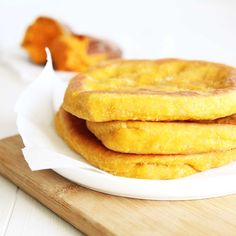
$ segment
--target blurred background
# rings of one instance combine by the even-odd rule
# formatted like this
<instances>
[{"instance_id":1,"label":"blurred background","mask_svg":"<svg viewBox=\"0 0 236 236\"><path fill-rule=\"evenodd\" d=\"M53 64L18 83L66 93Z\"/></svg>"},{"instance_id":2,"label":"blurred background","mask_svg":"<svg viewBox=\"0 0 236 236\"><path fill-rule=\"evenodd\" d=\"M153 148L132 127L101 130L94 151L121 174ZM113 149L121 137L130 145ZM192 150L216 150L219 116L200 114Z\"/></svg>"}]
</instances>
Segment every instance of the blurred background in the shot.
<instances>
[{"instance_id":1,"label":"blurred background","mask_svg":"<svg viewBox=\"0 0 236 236\"><path fill-rule=\"evenodd\" d=\"M97 1L91 0L49 0L51 1L43 0L0 0L0 49L17 48L22 39L25 29L37 16L42 15L53 17L68 25L76 32L89 34L112 40L118 43L124 51L125 57L132 58L145 58L178 57L185 58L204 59L236 65L236 57L235 53L236 49L235 39L236 33L236 1L232 0L167 0L163 1L159 0L101 0Z\"/></svg>"},{"instance_id":2,"label":"blurred background","mask_svg":"<svg viewBox=\"0 0 236 236\"><path fill-rule=\"evenodd\" d=\"M75 32L79 34L88 34L97 37L111 40L118 44L122 50L125 58L152 58L175 57L190 59L201 59L225 63L231 65L236 66L236 45L235 41L236 33L236 0L230 0L137 0L49 0L0 0L0 81L1 85L0 90L1 97L0 102L0 108L4 107L0 121L0 137L4 137L17 132L15 124L15 115L13 108L16 100L21 91L30 83L43 68L33 64L27 59L27 53L20 48L21 43L25 32L28 26L39 16L46 16L54 18L67 25ZM7 99L9 106L4 103Z\"/></svg>"}]
</instances>

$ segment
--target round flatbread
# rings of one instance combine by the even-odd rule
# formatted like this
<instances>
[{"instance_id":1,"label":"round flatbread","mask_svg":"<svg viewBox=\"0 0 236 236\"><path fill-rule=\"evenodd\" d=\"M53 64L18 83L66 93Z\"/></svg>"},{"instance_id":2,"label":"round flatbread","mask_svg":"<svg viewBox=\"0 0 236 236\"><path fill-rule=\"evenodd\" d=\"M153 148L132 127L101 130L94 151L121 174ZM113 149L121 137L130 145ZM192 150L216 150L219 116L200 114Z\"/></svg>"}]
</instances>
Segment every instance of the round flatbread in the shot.
<instances>
[{"instance_id":1,"label":"round flatbread","mask_svg":"<svg viewBox=\"0 0 236 236\"><path fill-rule=\"evenodd\" d=\"M121 60L103 63L91 69L85 73L81 73L71 80L66 92L64 99L63 108L78 117L86 120L98 122L116 120L133 120L152 121L175 120L198 120L215 119L231 115L236 113L236 69L225 65L200 61L191 61L175 59L166 59L154 61L149 60L143 61L131 61Z\"/></svg>"}]
</instances>

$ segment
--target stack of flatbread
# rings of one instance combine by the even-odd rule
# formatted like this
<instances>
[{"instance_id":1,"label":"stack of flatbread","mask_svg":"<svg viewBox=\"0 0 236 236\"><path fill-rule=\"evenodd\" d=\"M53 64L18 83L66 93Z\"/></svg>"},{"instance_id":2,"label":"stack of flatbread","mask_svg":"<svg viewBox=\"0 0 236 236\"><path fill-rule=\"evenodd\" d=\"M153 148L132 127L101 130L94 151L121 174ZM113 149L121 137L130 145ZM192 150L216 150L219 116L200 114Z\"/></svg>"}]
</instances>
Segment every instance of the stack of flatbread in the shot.
<instances>
[{"instance_id":1,"label":"stack of flatbread","mask_svg":"<svg viewBox=\"0 0 236 236\"><path fill-rule=\"evenodd\" d=\"M128 60L122 60L106 62L90 69L85 73L80 73L71 80L65 94L64 101L56 116L55 122L57 131L70 147L80 154L91 164L114 175L137 178L152 179L172 179L187 176L202 171L220 166L236 160L236 95L236 69L225 65L208 62L173 59L165 59L163 60L144 60L140 61Z\"/></svg>"}]
</instances>

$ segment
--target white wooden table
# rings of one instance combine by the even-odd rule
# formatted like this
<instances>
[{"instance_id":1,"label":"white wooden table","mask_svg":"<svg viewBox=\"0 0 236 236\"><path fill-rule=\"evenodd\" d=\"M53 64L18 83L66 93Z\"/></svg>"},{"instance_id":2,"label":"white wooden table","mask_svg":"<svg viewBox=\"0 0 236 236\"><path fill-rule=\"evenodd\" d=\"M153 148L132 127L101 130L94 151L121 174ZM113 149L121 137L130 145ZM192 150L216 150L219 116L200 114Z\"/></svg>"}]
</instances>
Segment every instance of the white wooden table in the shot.
<instances>
[{"instance_id":1,"label":"white wooden table","mask_svg":"<svg viewBox=\"0 0 236 236\"><path fill-rule=\"evenodd\" d=\"M0 176L0 236L24 236L35 235L33 236L54 235L60 236L67 235L82 235L80 232L57 216L52 212L29 196L22 191L2 176ZM0 139L17 133L15 122L16 116L13 109L16 100L21 91L25 88L26 84L5 66L0 59Z\"/></svg>"}]
</instances>

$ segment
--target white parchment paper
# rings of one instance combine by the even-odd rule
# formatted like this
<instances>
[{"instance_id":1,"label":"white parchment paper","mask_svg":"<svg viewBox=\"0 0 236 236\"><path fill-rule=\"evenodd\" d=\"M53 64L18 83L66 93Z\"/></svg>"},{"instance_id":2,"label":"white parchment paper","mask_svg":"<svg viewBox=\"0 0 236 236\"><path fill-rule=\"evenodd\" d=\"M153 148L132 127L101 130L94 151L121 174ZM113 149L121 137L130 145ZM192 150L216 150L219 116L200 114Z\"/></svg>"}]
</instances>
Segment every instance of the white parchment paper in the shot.
<instances>
[{"instance_id":1,"label":"white parchment paper","mask_svg":"<svg viewBox=\"0 0 236 236\"><path fill-rule=\"evenodd\" d=\"M55 132L53 121L55 112L59 107L62 101L65 88L65 86L68 82L68 77L61 77L55 74L52 68L51 58L49 54L48 62L40 76L25 90L16 103L15 110L17 113L17 125L20 134L26 147L23 149L23 153L27 162L32 170L38 170L56 168L81 168L90 169L102 173L106 173L89 165L78 155L66 148L65 145ZM58 86L54 97L52 91L54 86Z\"/></svg>"}]
</instances>

